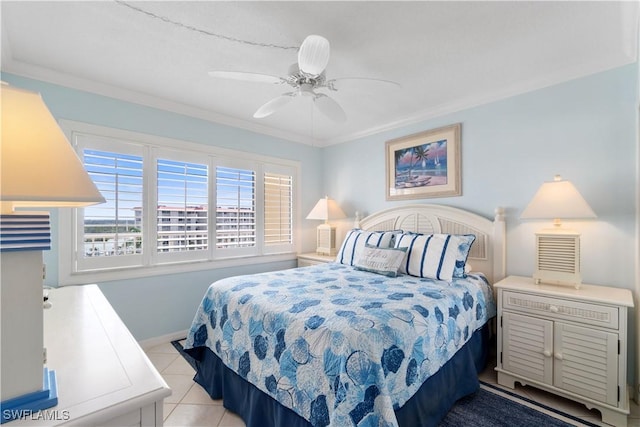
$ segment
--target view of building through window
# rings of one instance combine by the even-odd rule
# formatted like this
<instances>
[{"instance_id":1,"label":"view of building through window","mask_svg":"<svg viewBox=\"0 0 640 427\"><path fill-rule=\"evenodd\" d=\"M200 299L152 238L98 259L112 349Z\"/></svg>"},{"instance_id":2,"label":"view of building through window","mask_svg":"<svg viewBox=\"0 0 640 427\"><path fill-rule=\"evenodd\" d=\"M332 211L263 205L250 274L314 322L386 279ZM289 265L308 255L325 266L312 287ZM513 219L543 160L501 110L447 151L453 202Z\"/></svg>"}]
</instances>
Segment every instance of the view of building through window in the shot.
<instances>
[{"instance_id":1,"label":"view of building through window","mask_svg":"<svg viewBox=\"0 0 640 427\"><path fill-rule=\"evenodd\" d=\"M117 256L143 253L143 231L145 216L143 197L143 157L86 149L83 154L86 169L107 201L103 204L84 208L84 257ZM208 220L208 169L206 165L162 159L157 160L157 210L156 214L157 242L155 246L158 252L208 250L209 225ZM216 171L216 200L215 227L217 248L256 246L255 171L217 166ZM290 195L287 199L290 205Z\"/></svg>"},{"instance_id":2,"label":"view of building through window","mask_svg":"<svg viewBox=\"0 0 640 427\"><path fill-rule=\"evenodd\" d=\"M157 228L157 252L164 252L196 250L206 250L208 246L208 170L207 164L199 164L161 159L157 159L157 212L156 216Z\"/></svg>"},{"instance_id":3,"label":"view of building through window","mask_svg":"<svg viewBox=\"0 0 640 427\"><path fill-rule=\"evenodd\" d=\"M142 253L143 249L141 212L136 213L135 207L142 206L143 186L142 157L117 153L86 149L84 153L84 163L87 171L106 201L105 203L88 207L84 210L84 257L120 255Z\"/></svg>"}]
</instances>

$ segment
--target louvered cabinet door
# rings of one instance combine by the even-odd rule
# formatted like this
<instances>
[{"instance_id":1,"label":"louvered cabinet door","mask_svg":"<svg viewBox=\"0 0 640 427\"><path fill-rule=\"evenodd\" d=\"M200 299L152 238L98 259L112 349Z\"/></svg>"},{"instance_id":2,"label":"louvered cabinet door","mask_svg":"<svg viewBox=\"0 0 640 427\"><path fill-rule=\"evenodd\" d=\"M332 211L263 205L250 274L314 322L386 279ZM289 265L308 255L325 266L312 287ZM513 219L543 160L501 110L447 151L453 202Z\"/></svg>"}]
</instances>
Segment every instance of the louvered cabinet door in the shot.
<instances>
[{"instance_id":1,"label":"louvered cabinet door","mask_svg":"<svg viewBox=\"0 0 640 427\"><path fill-rule=\"evenodd\" d=\"M554 357L555 361L554 386L612 405L617 405L618 367L618 334L612 333L556 322L554 329Z\"/></svg>"},{"instance_id":2,"label":"louvered cabinet door","mask_svg":"<svg viewBox=\"0 0 640 427\"><path fill-rule=\"evenodd\" d=\"M553 381L553 322L548 320L520 315L504 311L503 315L502 340L502 368L514 374L551 385Z\"/></svg>"}]
</instances>

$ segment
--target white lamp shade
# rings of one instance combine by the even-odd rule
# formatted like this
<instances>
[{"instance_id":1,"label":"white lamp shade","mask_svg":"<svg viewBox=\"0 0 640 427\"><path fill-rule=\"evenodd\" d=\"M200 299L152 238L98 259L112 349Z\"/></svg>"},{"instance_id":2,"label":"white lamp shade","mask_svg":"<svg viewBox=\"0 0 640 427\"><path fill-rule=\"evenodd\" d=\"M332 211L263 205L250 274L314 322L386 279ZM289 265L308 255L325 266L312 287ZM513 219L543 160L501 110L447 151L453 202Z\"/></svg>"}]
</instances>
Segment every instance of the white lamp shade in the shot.
<instances>
[{"instance_id":1,"label":"white lamp shade","mask_svg":"<svg viewBox=\"0 0 640 427\"><path fill-rule=\"evenodd\" d=\"M312 210L307 216L306 219L318 220L322 220L327 221L333 219L338 219L347 217L335 201L326 197L321 199L320 199Z\"/></svg>"},{"instance_id":2,"label":"white lamp shade","mask_svg":"<svg viewBox=\"0 0 640 427\"><path fill-rule=\"evenodd\" d=\"M81 162L39 94L15 88L2 83L1 140L1 152L0 199L3 209L17 207L77 207L106 202L85 170Z\"/></svg>"},{"instance_id":3,"label":"white lamp shade","mask_svg":"<svg viewBox=\"0 0 640 427\"><path fill-rule=\"evenodd\" d=\"M576 219L597 218L594 212L572 183L562 179L557 174L553 181L543 183L529 204L522 213L520 219Z\"/></svg>"},{"instance_id":4,"label":"white lamp shade","mask_svg":"<svg viewBox=\"0 0 640 427\"><path fill-rule=\"evenodd\" d=\"M326 38L316 35L309 35L303 42L298 52L298 61L299 69L305 73L314 76L320 75L324 70L328 64L330 53L330 44Z\"/></svg>"}]
</instances>

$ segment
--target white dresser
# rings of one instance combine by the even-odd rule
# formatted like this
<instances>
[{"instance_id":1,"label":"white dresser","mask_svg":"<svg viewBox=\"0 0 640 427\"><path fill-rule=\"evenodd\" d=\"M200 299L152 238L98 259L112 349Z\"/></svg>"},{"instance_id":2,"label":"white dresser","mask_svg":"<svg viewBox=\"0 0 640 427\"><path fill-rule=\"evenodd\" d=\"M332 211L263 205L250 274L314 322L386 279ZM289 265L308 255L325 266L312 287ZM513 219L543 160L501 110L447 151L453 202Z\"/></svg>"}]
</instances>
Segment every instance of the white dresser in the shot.
<instances>
[{"instance_id":1,"label":"white dresser","mask_svg":"<svg viewBox=\"0 0 640 427\"><path fill-rule=\"evenodd\" d=\"M171 394L170 389L96 285L87 285L52 289L48 295L52 306L44 311L44 342L47 353L47 367L55 371L58 390L58 405L10 422L7 426L45 426L71 425L87 427L94 426L161 426L163 422L163 399Z\"/></svg>"},{"instance_id":2,"label":"white dresser","mask_svg":"<svg viewBox=\"0 0 640 427\"><path fill-rule=\"evenodd\" d=\"M629 398L626 384L627 374L627 309L633 305L631 290L582 284L579 291L572 287L548 285L536 285L532 278L510 276L494 285L498 295L497 375L499 384L513 388L515 382L540 388L582 403L601 412L603 422L619 426L626 426L629 412Z\"/></svg>"}]
</instances>

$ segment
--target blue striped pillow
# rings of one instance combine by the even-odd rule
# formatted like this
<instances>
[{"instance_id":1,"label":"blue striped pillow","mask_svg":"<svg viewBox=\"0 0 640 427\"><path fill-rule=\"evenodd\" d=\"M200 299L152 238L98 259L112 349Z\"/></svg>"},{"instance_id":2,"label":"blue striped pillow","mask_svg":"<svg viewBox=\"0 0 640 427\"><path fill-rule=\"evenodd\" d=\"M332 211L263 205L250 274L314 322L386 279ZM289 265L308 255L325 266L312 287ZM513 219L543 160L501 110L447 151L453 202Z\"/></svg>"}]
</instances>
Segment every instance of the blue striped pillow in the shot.
<instances>
[{"instance_id":1,"label":"blue striped pillow","mask_svg":"<svg viewBox=\"0 0 640 427\"><path fill-rule=\"evenodd\" d=\"M404 261L400 267L400 273L407 274L418 277L429 278L451 282L456 269L461 269L462 273L457 270L456 274L464 274L464 267L470 247L475 239L475 235L432 234L428 235L414 234L403 234L396 239L395 248L407 247L407 251Z\"/></svg>"},{"instance_id":2,"label":"blue striped pillow","mask_svg":"<svg viewBox=\"0 0 640 427\"><path fill-rule=\"evenodd\" d=\"M358 229L353 229L348 232L336 257L336 262L347 265L354 265L355 260L357 260L360 254L367 244L372 246L385 248L394 247L395 237L402 232L396 231L374 232L365 231Z\"/></svg>"}]
</instances>

